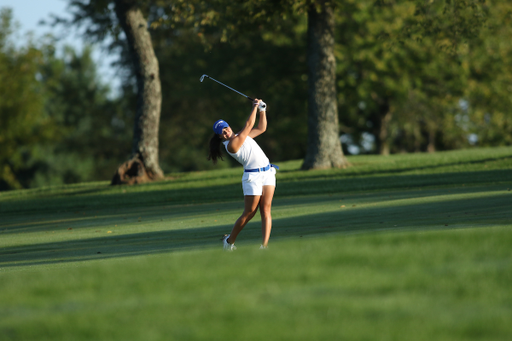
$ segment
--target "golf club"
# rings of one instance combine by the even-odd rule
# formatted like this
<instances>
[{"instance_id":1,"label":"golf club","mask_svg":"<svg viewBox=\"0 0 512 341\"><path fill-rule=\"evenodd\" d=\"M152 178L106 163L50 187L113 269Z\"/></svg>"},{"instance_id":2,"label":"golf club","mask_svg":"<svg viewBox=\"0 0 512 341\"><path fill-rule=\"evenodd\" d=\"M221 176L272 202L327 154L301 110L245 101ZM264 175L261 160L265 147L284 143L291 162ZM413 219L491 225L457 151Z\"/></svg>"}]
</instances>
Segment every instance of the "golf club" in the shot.
<instances>
[{"instance_id":1,"label":"golf club","mask_svg":"<svg viewBox=\"0 0 512 341\"><path fill-rule=\"evenodd\" d=\"M203 74L200 79L200 82L203 82L204 78L208 78L225 87L235 92L251 101L254 101L254 99L232 88L213 78L205 74ZM261 110L265 110L266 108L266 104L262 101L260 104L259 109Z\"/></svg>"}]
</instances>

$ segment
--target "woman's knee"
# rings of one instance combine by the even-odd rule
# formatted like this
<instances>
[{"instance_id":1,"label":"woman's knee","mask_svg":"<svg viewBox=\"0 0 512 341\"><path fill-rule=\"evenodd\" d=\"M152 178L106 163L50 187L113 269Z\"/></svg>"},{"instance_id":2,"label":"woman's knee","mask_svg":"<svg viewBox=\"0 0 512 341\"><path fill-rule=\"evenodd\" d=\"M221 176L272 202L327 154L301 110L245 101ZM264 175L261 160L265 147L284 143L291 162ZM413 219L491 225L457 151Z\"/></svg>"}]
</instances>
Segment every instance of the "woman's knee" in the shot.
<instances>
[{"instance_id":1,"label":"woman's knee","mask_svg":"<svg viewBox=\"0 0 512 341\"><path fill-rule=\"evenodd\" d=\"M252 210L245 210L243 214L243 215L247 220L251 220L256 214L258 209L256 206L256 209Z\"/></svg>"},{"instance_id":2,"label":"woman's knee","mask_svg":"<svg viewBox=\"0 0 512 341\"><path fill-rule=\"evenodd\" d=\"M261 205L260 208L260 213L263 218L270 217L271 217L271 205Z\"/></svg>"}]
</instances>

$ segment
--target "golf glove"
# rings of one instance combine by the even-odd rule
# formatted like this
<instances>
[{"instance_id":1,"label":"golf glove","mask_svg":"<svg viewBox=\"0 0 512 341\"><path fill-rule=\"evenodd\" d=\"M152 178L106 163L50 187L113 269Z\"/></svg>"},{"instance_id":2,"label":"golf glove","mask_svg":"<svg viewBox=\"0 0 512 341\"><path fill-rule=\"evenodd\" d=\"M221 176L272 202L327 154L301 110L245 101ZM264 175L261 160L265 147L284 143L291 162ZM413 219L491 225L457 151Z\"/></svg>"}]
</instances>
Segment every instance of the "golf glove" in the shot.
<instances>
[{"instance_id":1,"label":"golf glove","mask_svg":"<svg viewBox=\"0 0 512 341\"><path fill-rule=\"evenodd\" d=\"M259 112L264 111L266 111L266 102L265 104L262 100L259 104L258 108Z\"/></svg>"}]
</instances>

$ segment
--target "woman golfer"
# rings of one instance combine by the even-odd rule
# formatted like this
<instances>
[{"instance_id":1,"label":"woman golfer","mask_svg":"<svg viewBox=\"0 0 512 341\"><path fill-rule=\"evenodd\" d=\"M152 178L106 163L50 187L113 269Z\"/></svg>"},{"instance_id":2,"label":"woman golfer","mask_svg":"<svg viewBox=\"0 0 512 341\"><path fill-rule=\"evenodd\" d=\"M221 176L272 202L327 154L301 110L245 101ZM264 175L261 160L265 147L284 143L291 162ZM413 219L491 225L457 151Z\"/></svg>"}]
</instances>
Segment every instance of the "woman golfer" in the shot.
<instances>
[{"instance_id":1,"label":"woman golfer","mask_svg":"<svg viewBox=\"0 0 512 341\"><path fill-rule=\"evenodd\" d=\"M218 158L222 158L220 144L224 144L226 151L236 160L243 165L244 169L242 184L244 196L244 211L235 224L230 234L223 237L223 246L225 250L232 251L236 249L234 244L238 235L245 226L255 215L259 206L262 223L262 244L260 248L267 248L272 226L271 206L276 184L275 174L277 166L270 164L269 160L254 139L266 131L267 123L265 105L260 99L254 99L252 110L243 129L235 135L229 125L223 120L216 121L213 127L215 133L210 142L208 159L216 163ZM259 111L259 121L257 127L254 127L258 109Z\"/></svg>"}]
</instances>

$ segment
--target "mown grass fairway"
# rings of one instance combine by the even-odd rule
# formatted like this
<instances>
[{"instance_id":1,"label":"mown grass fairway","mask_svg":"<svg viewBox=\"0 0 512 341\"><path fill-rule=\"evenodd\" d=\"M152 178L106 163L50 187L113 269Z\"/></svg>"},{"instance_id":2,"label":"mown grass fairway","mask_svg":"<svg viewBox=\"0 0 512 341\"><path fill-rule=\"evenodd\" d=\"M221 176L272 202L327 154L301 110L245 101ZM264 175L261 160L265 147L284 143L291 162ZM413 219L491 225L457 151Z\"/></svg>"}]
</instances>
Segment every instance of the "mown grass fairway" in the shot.
<instances>
[{"instance_id":1,"label":"mown grass fairway","mask_svg":"<svg viewBox=\"0 0 512 341\"><path fill-rule=\"evenodd\" d=\"M224 254L219 240L242 211L241 169L178 174L166 182L130 187L109 187L107 182L0 193L0 340L417 340L503 340L512 339L512 190L512 148L492 148L430 154L352 157L350 169L302 172L298 161L282 163L273 209L274 226L269 250L260 251L260 223L257 215L237 239L238 251Z\"/></svg>"}]
</instances>

